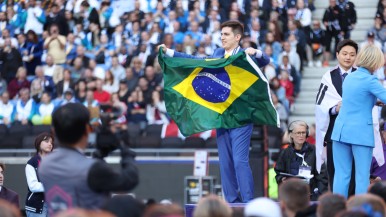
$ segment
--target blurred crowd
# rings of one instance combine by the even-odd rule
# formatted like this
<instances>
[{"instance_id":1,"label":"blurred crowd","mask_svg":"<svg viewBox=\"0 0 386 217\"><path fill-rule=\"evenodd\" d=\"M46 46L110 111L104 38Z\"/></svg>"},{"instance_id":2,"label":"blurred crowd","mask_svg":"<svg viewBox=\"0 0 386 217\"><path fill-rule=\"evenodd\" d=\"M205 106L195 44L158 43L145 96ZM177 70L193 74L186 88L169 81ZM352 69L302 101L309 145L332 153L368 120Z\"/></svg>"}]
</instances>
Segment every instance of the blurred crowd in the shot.
<instances>
[{"instance_id":1,"label":"blurred crowd","mask_svg":"<svg viewBox=\"0 0 386 217\"><path fill-rule=\"evenodd\" d=\"M50 115L54 109L69 102L79 102L92 109L95 119L101 114L115 109L120 111L115 123L123 127L129 123L139 124L143 128L148 124L167 124L171 121L166 112L163 100L163 81L161 68L158 63L156 46L162 43L175 50L202 56L210 55L214 49L221 46L220 33L220 22L235 19L244 23L245 31L242 46L259 48L271 56L271 64L262 69L271 84L274 102L280 114L285 129L291 105L300 90L300 83L303 65L321 66L324 59L328 65L330 43L337 33L340 38L347 38L355 25L356 17L354 5L346 0L331 1L321 21L312 19L313 2L309 0L288 1L272 0L246 0L242 1L220 0L209 1L203 0L127 1L113 0L44 0L14 1L1 1L0 10L0 93L1 97L0 110L0 124L10 125L14 123L29 124L50 124ZM384 7L381 3L379 11Z\"/></svg>"},{"instance_id":2,"label":"blurred crowd","mask_svg":"<svg viewBox=\"0 0 386 217\"><path fill-rule=\"evenodd\" d=\"M168 216L183 217L257 217L346 217L380 217L385 216L386 212L385 198L386 182L380 182L376 183L370 187L368 193L359 195L353 196L347 200L342 196L336 194L328 193L323 194L319 199L317 203L310 203L308 195L311 192L306 183L298 179L291 179L281 185L279 191L279 200L275 201L265 197L256 198L242 206L232 206L216 195L210 195L203 197L193 209L193 207L184 209L180 204L167 200L163 200L158 202L152 199L143 201L136 199L128 195L119 195L115 196L110 200L98 211L75 208L61 212L54 216L61 217L164 217ZM12 217L20 217L21 215L15 206L4 200L0 199L0 210L3 216Z\"/></svg>"}]
</instances>

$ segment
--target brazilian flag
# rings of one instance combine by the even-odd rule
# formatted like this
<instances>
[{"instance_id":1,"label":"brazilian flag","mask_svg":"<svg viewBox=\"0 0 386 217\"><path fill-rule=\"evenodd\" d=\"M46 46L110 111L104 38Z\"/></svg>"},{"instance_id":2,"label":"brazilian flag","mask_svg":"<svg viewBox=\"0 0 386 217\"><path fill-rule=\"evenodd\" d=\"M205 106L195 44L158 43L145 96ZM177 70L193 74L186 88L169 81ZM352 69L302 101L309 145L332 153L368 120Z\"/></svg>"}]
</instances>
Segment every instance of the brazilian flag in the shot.
<instances>
[{"instance_id":1,"label":"brazilian flag","mask_svg":"<svg viewBox=\"0 0 386 217\"><path fill-rule=\"evenodd\" d=\"M177 124L182 134L187 136L204 131L216 128L236 128L251 123L258 124L279 125L279 118L271 100L269 85L266 79L254 61L244 52L240 52L227 58L217 59L197 59L169 57L160 52L158 58L164 74L164 82L165 100L167 112Z\"/></svg>"}]
</instances>

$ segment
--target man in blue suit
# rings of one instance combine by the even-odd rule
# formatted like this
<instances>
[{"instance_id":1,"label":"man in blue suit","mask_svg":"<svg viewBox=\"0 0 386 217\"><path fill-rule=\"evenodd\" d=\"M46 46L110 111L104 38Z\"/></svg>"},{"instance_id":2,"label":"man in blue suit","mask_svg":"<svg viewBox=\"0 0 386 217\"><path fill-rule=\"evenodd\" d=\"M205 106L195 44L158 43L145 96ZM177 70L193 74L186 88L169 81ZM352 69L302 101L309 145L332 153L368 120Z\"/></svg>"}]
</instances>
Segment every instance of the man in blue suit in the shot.
<instances>
[{"instance_id":1,"label":"man in blue suit","mask_svg":"<svg viewBox=\"0 0 386 217\"><path fill-rule=\"evenodd\" d=\"M217 130L217 135L218 151L220 163L220 171L223 191L226 201L230 203L245 203L253 199L254 192L252 172L249 163L249 152L251 133L252 135L253 124L251 123L244 126L236 128L228 129L221 128ZM243 26L240 22L231 20L233 21L227 21L221 24L221 34L222 48L216 49L212 55L204 58L226 58L239 52L244 52L252 57L259 67L263 67L269 63L269 57L261 51L250 47L244 50L239 45L243 35L244 30ZM168 48L163 44L158 47L162 48L166 55L173 57L191 58L198 59L203 59L203 57L197 57L195 56L177 52Z\"/></svg>"}]
</instances>

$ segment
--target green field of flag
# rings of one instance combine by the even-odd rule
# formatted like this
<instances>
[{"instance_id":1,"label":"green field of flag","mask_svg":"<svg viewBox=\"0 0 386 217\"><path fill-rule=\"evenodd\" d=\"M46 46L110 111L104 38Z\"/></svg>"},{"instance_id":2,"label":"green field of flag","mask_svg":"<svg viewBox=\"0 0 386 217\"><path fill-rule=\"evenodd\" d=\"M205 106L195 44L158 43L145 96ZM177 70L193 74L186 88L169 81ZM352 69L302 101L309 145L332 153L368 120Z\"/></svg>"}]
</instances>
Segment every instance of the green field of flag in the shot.
<instances>
[{"instance_id":1,"label":"green field of flag","mask_svg":"<svg viewBox=\"0 0 386 217\"><path fill-rule=\"evenodd\" d=\"M186 136L212 129L219 128L236 128L250 123L259 124L265 124L279 126L280 120L271 100L269 85L263 74L251 57L242 52L228 58L214 59L198 59L169 57L165 55L161 51L158 58L164 74L164 82L165 100L167 111L171 117L177 124L182 134Z\"/></svg>"}]
</instances>

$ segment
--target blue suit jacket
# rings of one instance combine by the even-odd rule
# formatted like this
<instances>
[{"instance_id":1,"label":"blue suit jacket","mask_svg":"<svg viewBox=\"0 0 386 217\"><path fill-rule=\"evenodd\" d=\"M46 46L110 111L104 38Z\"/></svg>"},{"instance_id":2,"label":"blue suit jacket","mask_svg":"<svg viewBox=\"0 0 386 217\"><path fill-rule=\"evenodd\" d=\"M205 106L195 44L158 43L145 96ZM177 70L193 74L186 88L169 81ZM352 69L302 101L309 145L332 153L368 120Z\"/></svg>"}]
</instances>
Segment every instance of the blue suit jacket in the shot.
<instances>
[{"instance_id":1,"label":"blue suit jacket","mask_svg":"<svg viewBox=\"0 0 386 217\"><path fill-rule=\"evenodd\" d=\"M367 69L359 67L358 70L348 75L343 83L342 105L334 126L331 138L333 140L347 143L374 147L374 134L373 125L372 110L378 97L382 102L386 103L386 89L381 84L375 76L371 75Z\"/></svg>"},{"instance_id":2,"label":"blue suit jacket","mask_svg":"<svg viewBox=\"0 0 386 217\"><path fill-rule=\"evenodd\" d=\"M218 48L216 49L215 49L212 55L207 57L200 57L174 51L174 56L172 57L190 58L197 59L216 58L223 58L225 53L225 49L223 48ZM270 59L264 52L262 56L263 57L257 58L256 59L255 55L251 56L250 57L257 63L258 67L263 67L270 63ZM244 49L239 49L238 53L240 52L244 52Z\"/></svg>"}]
</instances>

